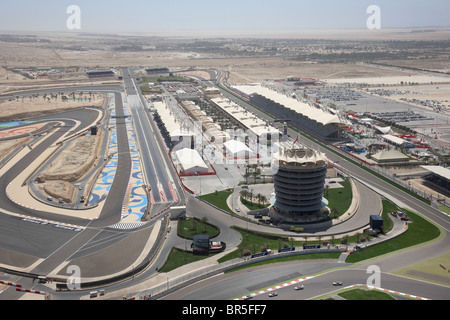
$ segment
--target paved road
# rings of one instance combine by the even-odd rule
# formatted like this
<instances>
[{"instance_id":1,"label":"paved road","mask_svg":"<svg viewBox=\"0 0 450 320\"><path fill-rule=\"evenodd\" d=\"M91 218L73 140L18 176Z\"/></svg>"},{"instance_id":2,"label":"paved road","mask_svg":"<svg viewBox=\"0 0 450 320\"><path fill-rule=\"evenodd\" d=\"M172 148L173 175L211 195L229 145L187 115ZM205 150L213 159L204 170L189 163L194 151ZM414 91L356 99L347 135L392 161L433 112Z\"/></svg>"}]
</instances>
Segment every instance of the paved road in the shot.
<instances>
[{"instance_id":1,"label":"paved road","mask_svg":"<svg viewBox=\"0 0 450 320\"><path fill-rule=\"evenodd\" d=\"M127 133L124 119L117 119L117 138L119 158L119 167L110 192L105 202L99 218L94 221L88 221L81 219L61 216L62 222L88 227L84 230L76 232L72 230L56 228L54 224L44 224L25 221L20 218L7 215L0 215L1 240L0 244L2 253L6 258L2 259L5 263L22 262L23 267L28 266L32 260L39 261L35 258L46 259L29 271L32 274L47 275L96 237L103 232L105 227L120 221L121 208L130 175L131 167ZM21 160L0 178L0 186L2 190L0 197L2 208L12 212L21 212L29 216L45 219L54 220L54 215L22 207L11 202L5 193L5 189L9 182L16 176L16 172L23 170L30 164L49 146L77 123L66 118L78 119L82 122L80 126L90 125L96 118L97 114L86 117L86 109L82 112L65 113L64 116L66 125L55 132L50 138L33 149L29 155ZM17 299L21 294L9 288L0 294L3 299ZM117 115L123 114L122 103L122 97L120 93L115 93ZM121 258L125 259L127 253L116 252ZM22 279L25 283L32 280ZM117 241L121 238L116 236Z\"/></svg>"},{"instance_id":2,"label":"paved road","mask_svg":"<svg viewBox=\"0 0 450 320\"><path fill-rule=\"evenodd\" d=\"M338 155L324 148L319 144L306 138L303 133L299 133L289 128L287 133L294 137L299 136L299 142L324 152L329 160L336 164L336 166L352 176L354 178L365 184L374 188L385 196L391 199L400 206L405 205L422 214L443 227L446 231L450 231L450 217L442 214L439 210L435 209L414 197L367 171L360 166L346 160L347 155L341 150L335 149L341 156ZM239 99L228 91L221 89L223 95L239 104L244 106L253 112L259 117L268 121L273 121L274 119L256 108L254 106ZM305 131L314 139L324 145L328 145L328 143L314 133Z\"/></svg>"},{"instance_id":3,"label":"paved road","mask_svg":"<svg viewBox=\"0 0 450 320\"><path fill-rule=\"evenodd\" d=\"M128 102L132 115L135 132L139 146L139 150L144 172L148 182L151 187L151 191L153 198L155 204L165 203L170 204L177 202L180 197L175 189L175 180L172 176L172 174L164 146L159 142L159 133L153 124L148 113L145 109L141 97L138 92L137 84L131 70L127 69L123 69L125 87L127 92Z\"/></svg>"}]
</instances>

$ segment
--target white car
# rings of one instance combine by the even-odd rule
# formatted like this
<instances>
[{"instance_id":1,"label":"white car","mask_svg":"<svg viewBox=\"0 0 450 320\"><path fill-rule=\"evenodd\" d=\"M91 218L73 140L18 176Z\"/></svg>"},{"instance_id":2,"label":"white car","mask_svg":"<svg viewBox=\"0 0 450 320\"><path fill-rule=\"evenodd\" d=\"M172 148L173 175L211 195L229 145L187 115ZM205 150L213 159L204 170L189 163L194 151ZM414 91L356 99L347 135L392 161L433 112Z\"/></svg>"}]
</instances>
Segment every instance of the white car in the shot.
<instances>
[{"instance_id":1,"label":"white car","mask_svg":"<svg viewBox=\"0 0 450 320\"><path fill-rule=\"evenodd\" d=\"M304 286L302 285L298 285L300 286L296 286L295 285L294 290L303 290L304 288Z\"/></svg>"},{"instance_id":2,"label":"white car","mask_svg":"<svg viewBox=\"0 0 450 320\"><path fill-rule=\"evenodd\" d=\"M333 286L341 286L342 284L342 282L340 281L334 281L333 284Z\"/></svg>"}]
</instances>

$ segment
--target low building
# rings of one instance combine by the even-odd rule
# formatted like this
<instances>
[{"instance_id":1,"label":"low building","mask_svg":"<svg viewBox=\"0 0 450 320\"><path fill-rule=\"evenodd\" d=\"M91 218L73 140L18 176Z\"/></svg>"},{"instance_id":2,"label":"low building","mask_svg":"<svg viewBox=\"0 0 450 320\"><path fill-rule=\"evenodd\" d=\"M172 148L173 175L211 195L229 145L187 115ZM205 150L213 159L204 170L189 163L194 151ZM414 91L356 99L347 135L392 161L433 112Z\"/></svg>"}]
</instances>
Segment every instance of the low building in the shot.
<instances>
[{"instance_id":1,"label":"low building","mask_svg":"<svg viewBox=\"0 0 450 320\"><path fill-rule=\"evenodd\" d=\"M177 161L183 174L187 174L191 175L196 174L206 173L209 171L209 167L207 165L203 160L199 153L195 150L187 148L182 149L175 152L176 158Z\"/></svg>"},{"instance_id":2,"label":"low building","mask_svg":"<svg viewBox=\"0 0 450 320\"><path fill-rule=\"evenodd\" d=\"M398 151L394 150L387 150L376 153L370 157L379 164L389 164L404 163L408 163L409 161L409 157L402 153Z\"/></svg>"},{"instance_id":3,"label":"low building","mask_svg":"<svg viewBox=\"0 0 450 320\"><path fill-rule=\"evenodd\" d=\"M104 69L97 69L93 70L90 70L86 72L89 78L105 78L114 77L115 75L115 74L112 70Z\"/></svg>"},{"instance_id":4,"label":"low building","mask_svg":"<svg viewBox=\"0 0 450 320\"><path fill-rule=\"evenodd\" d=\"M224 143L224 152L226 155L228 157L236 159L246 159L255 158L257 154L253 151L242 142L237 140L229 140Z\"/></svg>"}]
</instances>

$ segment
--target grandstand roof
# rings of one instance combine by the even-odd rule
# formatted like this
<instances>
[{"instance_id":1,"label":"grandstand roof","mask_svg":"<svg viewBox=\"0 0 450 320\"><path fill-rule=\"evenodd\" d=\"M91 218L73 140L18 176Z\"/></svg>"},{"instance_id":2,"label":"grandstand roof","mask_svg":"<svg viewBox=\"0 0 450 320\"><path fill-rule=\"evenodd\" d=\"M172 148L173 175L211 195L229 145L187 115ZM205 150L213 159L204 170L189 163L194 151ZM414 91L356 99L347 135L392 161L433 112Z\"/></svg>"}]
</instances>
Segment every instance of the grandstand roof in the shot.
<instances>
[{"instance_id":1,"label":"grandstand roof","mask_svg":"<svg viewBox=\"0 0 450 320\"><path fill-rule=\"evenodd\" d=\"M341 124L347 124L347 122L343 119L338 116L312 106L306 103L293 98L286 95L262 86L260 85L251 85L247 86L236 86L236 89L248 95L258 94L267 98L277 103L295 111L321 124L325 125L333 123Z\"/></svg>"},{"instance_id":2,"label":"grandstand roof","mask_svg":"<svg viewBox=\"0 0 450 320\"><path fill-rule=\"evenodd\" d=\"M421 166L422 168L435 174L439 176L448 180L450 180L450 169L439 166Z\"/></svg>"}]
</instances>

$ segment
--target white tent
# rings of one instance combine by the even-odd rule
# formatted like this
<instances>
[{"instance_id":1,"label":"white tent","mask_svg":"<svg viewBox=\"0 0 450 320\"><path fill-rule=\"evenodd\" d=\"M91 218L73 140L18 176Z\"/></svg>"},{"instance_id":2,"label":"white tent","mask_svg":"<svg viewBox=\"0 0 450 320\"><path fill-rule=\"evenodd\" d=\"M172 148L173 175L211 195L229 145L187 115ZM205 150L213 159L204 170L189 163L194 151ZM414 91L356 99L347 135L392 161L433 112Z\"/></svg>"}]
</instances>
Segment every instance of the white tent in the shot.
<instances>
[{"instance_id":1,"label":"white tent","mask_svg":"<svg viewBox=\"0 0 450 320\"><path fill-rule=\"evenodd\" d=\"M209 169L205 162L203 160L199 153L195 150L187 148L179 150L175 152L177 159L181 168L185 174L207 173Z\"/></svg>"},{"instance_id":2,"label":"white tent","mask_svg":"<svg viewBox=\"0 0 450 320\"><path fill-rule=\"evenodd\" d=\"M227 156L233 157L236 158L250 158L255 157L255 153L242 142L235 140L231 140L224 143L225 149Z\"/></svg>"}]
</instances>

